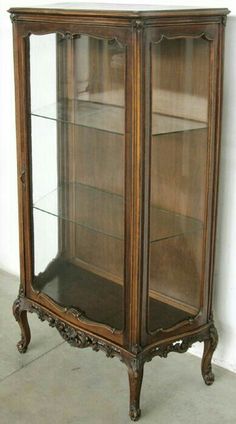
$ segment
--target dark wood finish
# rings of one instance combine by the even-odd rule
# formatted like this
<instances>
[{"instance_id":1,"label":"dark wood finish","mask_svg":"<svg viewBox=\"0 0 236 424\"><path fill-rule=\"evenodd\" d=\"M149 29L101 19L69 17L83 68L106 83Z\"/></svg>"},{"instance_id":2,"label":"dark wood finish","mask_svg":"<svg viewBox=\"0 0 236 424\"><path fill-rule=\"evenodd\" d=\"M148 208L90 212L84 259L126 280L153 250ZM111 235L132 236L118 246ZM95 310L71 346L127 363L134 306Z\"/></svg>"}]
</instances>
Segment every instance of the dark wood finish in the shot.
<instances>
[{"instance_id":1,"label":"dark wood finish","mask_svg":"<svg viewBox=\"0 0 236 424\"><path fill-rule=\"evenodd\" d=\"M12 309L21 329L21 337L18 348L21 353L25 352L30 342L30 332L26 312L35 312L39 318L58 330L65 341L79 348L92 347L93 351L103 350L108 357L117 357L127 365L130 388L130 418L135 421L140 417L140 396L144 364L155 356L166 357L171 352L183 353L197 341L204 342L202 365L202 375L207 386L214 382L211 362L218 338L213 322L212 301L220 141L224 30L228 9L188 9L151 10L146 7L113 10L104 8L81 10L79 6L73 9L17 8L10 9L13 24L16 89L16 111L18 170L21 276L20 291ZM32 156L31 119L56 120L57 138L58 211L53 210L47 196L33 205ZM57 33L57 97L56 116L44 109L31 111L30 78L30 36ZM34 228L33 209L44 216L54 216L58 223L58 253L46 268L35 276ZM81 73L80 46L84 35L86 40L89 67L86 106L97 113L89 120L81 112L85 99L78 101L78 89L83 93L85 83L78 78ZM193 81L187 85L184 107L180 107L182 101L185 52L181 40L197 40L193 45L194 57L200 57L197 62L189 60L188 65L193 67ZM187 162L193 171L184 181L178 165L182 161ZM193 106L191 96L205 97L205 102ZM174 60L179 72L175 77L172 71ZM199 71L203 77L201 85L197 83ZM152 71L160 76L157 80L152 80ZM192 278L191 289L187 277L191 272ZM171 101L176 107L176 111L170 110ZM160 63L160 50L165 51ZM156 49L156 59L151 53ZM183 203L179 191L185 199Z\"/></svg>"},{"instance_id":2,"label":"dark wood finish","mask_svg":"<svg viewBox=\"0 0 236 424\"><path fill-rule=\"evenodd\" d=\"M105 325L109 325L114 332L123 329L123 310L119 309L119 305L122 301L122 286L101 276L98 277L98 272L95 273L91 271L91 267L85 268L82 264L81 268L76 262L76 265L69 260L57 258L49 264L46 270L35 278L33 285L35 290L42 292L62 306L67 305L67 309L72 309L77 310L81 318L92 321L97 321ZM150 302L150 316L151 326L153 329L167 327L172 327L177 322L181 322L196 314L196 310L191 311L192 313L174 307L165 302L160 302L153 296ZM57 285L53 284L56 278Z\"/></svg>"},{"instance_id":3,"label":"dark wood finish","mask_svg":"<svg viewBox=\"0 0 236 424\"><path fill-rule=\"evenodd\" d=\"M31 335L30 328L28 322L27 314L26 310L22 308L21 301L21 296L23 295L23 291L24 290L20 289L19 297L16 299L13 305L13 313L16 320L19 324L21 331L21 340L17 343L17 347L20 353L25 353L29 344L31 339Z\"/></svg>"},{"instance_id":4,"label":"dark wood finish","mask_svg":"<svg viewBox=\"0 0 236 424\"><path fill-rule=\"evenodd\" d=\"M214 375L212 371L212 367L211 362L213 354L217 346L218 342L218 335L217 331L215 327L211 327L209 331L209 337L208 339L204 341L204 350L202 360L202 367L201 365L202 375L206 385L212 385L214 381Z\"/></svg>"},{"instance_id":5,"label":"dark wood finish","mask_svg":"<svg viewBox=\"0 0 236 424\"><path fill-rule=\"evenodd\" d=\"M15 7L10 9L10 13L17 14L17 18L28 20L29 16L33 15L39 18L48 19L48 15L56 15L57 19L61 17L73 16L78 17L90 17L101 18L110 16L115 18L119 17L130 18L136 18L140 17L151 18L157 18L161 17L168 18L178 18L182 19L188 17L192 20L195 18L206 17L214 20L215 17L224 16L229 13L228 9L224 8L213 9L205 8L198 9L180 6L158 6L158 10L154 5L146 5L116 4L115 6L96 3L92 4L93 3L87 4L86 10L81 3L73 3L73 6L67 8L61 7L58 3L55 8L55 4L46 8L42 7L29 8L23 7Z\"/></svg>"},{"instance_id":6,"label":"dark wood finish","mask_svg":"<svg viewBox=\"0 0 236 424\"><path fill-rule=\"evenodd\" d=\"M137 421L141 415L140 402L140 396L143 377L144 365L141 363L133 362L130 364L128 364L128 372L130 391L130 409L129 414L132 421Z\"/></svg>"}]
</instances>

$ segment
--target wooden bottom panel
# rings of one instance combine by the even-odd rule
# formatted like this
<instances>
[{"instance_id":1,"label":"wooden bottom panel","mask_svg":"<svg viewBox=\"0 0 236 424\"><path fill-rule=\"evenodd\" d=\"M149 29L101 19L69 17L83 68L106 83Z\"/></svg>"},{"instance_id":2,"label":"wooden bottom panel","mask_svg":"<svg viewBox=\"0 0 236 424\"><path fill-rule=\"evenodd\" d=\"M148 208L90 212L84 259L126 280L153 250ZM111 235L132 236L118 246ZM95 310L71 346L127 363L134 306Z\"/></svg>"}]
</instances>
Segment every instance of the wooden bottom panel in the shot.
<instances>
[{"instance_id":1,"label":"wooden bottom panel","mask_svg":"<svg viewBox=\"0 0 236 424\"><path fill-rule=\"evenodd\" d=\"M104 302L101 308L102 312L110 308L110 293L115 286L119 293L123 290L124 276L124 261L123 240L65 220L61 220L56 217L35 209L35 223L41 228L47 228L47 232L35 232L35 270L38 275L35 280L43 288L44 284L51 289L53 284L53 291L46 293L58 302L67 306L72 306L76 295L73 288L79 278L77 270L83 270L83 277L84 285L88 279L88 288L91 274L93 283L90 288L95 299L100 296L99 287L99 282L105 281L106 290L101 293ZM159 308L153 307L153 302L158 301L162 308L164 304L177 310L185 317L197 315L199 306L199 291L201 255L200 244L202 231L198 225L194 226L189 225L184 229L193 231L189 233L184 233L170 237L151 243L151 267L150 271L151 283L149 288L151 321L153 325L159 325ZM110 316L97 314L96 308L93 310L93 300L89 307L89 319L108 324L113 327L120 329ZM71 235L65 239L71 241L73 236L75 243L72 247L64 244L64 248L57 250L56 241L57 230ZM123 301L117 294L117 301L120 311L123 307ZM90 301L89 291L83 293L85 303ZM48 251L42 243L42 236L48 247ZM60 300L61 290L67 294ZM112 311L118 312L112 306ZM157 327L150 327L152 331ZM52 260L56 257L62 259ZM179 229L179 225L177 225L175 229Z\"/></svg>"},{"instance_id":2,"label":"wooden bottom panel","mask_svg":"<svg viewBox=\"0 0 236 424\"><path fill-rule=\"evenodd\" d=\"M34 281L34 289L41 291L50 297L61 306L72 307L84 312L86 316L91 320L108 325L119 330L123 329L124 321L124 313L123 304L124 306L123 286L86 270L67 261L62 258L58 258L51 262L45 271L37 276ZM168 328L176 324L189 317L189 313L162 302L156 300L151 297L149 305L151 328Z\"/></svg>"}]
</instances>

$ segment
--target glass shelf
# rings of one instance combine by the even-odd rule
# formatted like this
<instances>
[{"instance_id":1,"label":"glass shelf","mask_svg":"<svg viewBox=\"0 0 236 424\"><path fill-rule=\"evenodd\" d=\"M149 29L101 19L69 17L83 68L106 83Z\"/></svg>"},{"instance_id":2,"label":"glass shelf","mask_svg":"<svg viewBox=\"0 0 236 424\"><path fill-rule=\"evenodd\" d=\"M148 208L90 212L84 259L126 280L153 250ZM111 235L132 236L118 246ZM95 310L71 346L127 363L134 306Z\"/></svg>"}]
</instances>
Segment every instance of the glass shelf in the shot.
<instances>
[{"instance_id":1,"label":"glass shelf","mask_svg":"<svg viewBox=\"0 0 236 424\"><path fill-rule=\"evenodd\" d=\"M72 222L76 224L121 240L124 238L124 230L123 226L124 218L124 201L123 196L83 184L79 183L69 183L61 186L46 195L35 202L33 208L49 214ZM199 220L169 211L157 208L156 206L151 206L151 225L150 234L152 242L179 236L183 234L194 232L202 229L202 222ZM96 209L96 214L93 213Z\"/></svg>"},{"instance_id":2,"label":"glass shelf","mask_svg":"<svg viewBox=\"0 0 236 424\"><path fill-rule=\"evenodd\" d=\"M124 108L120 106L77 100L64 100L50 105L49 105L34 111L30 114L33 116L49 119L62 122L109 132L116 134L124 134ZM157 113L152 113L152 134L155 135L201 129L207 127L206 123Z\"/></svg>"}]
</instances>

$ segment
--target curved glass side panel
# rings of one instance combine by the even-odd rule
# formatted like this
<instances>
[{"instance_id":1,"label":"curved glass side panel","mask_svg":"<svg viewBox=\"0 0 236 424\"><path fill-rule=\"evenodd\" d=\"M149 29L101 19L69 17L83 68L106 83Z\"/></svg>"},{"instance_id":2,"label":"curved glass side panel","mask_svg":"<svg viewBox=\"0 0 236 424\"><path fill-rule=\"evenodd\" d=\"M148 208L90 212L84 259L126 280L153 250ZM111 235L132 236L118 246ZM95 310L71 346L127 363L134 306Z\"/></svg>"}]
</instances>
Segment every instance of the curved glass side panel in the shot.
<instances>
[{"instance_id":1,"label":"curved glass side panel","mask_svg":"<svg viewBox=\"0 0 236 424\"><path fill-rule=\"evenodd\" d=\"M210 51L210 42L201 38L188 38L169 39L163 38L161 42L152 44L152 131L151 160L151 198L150 221L150 255L149 278L149 314L148 327L151 332L162 328L166 329L176 325L186 319L194 317L199 314L203 269L203 256L205 216L206 208L206 175L208 124L209 63Z\"/></svg>"},{"instance_id":2,"label":"curved glass side panel","mask_svg":"<svg viewBox=\"0 0 236 424\"><path fill-rule=\"evenodd\" d=\"M31 110L32 146L32 181L34 252L34 271L33 288L42 292L51 297L59 305L76 310L88 320L106 325L121 331L124 325L124 216L125 104L125 49L114 40L99 39L83 35L75 35L70 38L59 33L40 36L30 35Z\"/></svg>"}]
</instances>

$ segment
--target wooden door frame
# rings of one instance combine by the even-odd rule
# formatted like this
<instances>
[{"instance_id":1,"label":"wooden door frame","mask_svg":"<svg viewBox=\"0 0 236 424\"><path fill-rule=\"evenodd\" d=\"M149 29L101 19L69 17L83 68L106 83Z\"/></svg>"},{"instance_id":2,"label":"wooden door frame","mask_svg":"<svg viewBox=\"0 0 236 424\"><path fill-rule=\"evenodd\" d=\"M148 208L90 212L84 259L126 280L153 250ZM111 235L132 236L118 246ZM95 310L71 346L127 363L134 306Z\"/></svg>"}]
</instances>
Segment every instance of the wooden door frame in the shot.
<instances>
[{"instance_id":1,"label":"wooden door frame","mask_svg":"<svg viewBox=\"0 0 236 424\"><path fill-rule=\"evenodd\" d=\"M144 263L148 265L143 278L142 313L142 344L145 345L163 340L167 337L172 337L175 333L180 335L190 331L195 331L197 328L206 324L212 320L212 293L214 260L217 205L218 180L219 168L220 132L220 125L222 90L222 65L224 33L224 26L222 22L218 23L200 23L186 24L175 26L168 25L146 28L147 34L145 50L150 58L151 52L151 43L160 41L164 38L170 39L193 38L191 39L204 38L210 43L210 64L209 87L209 108L208 115L209 119L208 136L207 175L205 220L206 224L204 239L203 258L203 277L201 283L201 303L200 310L195 319L183 321L169 329L149 332L148 327L148 301L149 245L145 254ZM147 201L145 234L144 238L148 244L150 229L149 215L150 213L150 180L151 176L150 163L150 158L146 163L146 169L143 175L146 186L148 200ZM146 91L146 101L145 106L150 112L151 106L151 78L149 78L150 83ZM151 158L151 133L146 139L147 152L145 156ZM149 67L151 70L150 59L149 57ZM152 116L149 112L147 116ZM149 121L149 128L151 124Z\"/></svg>"}]
</instances>

